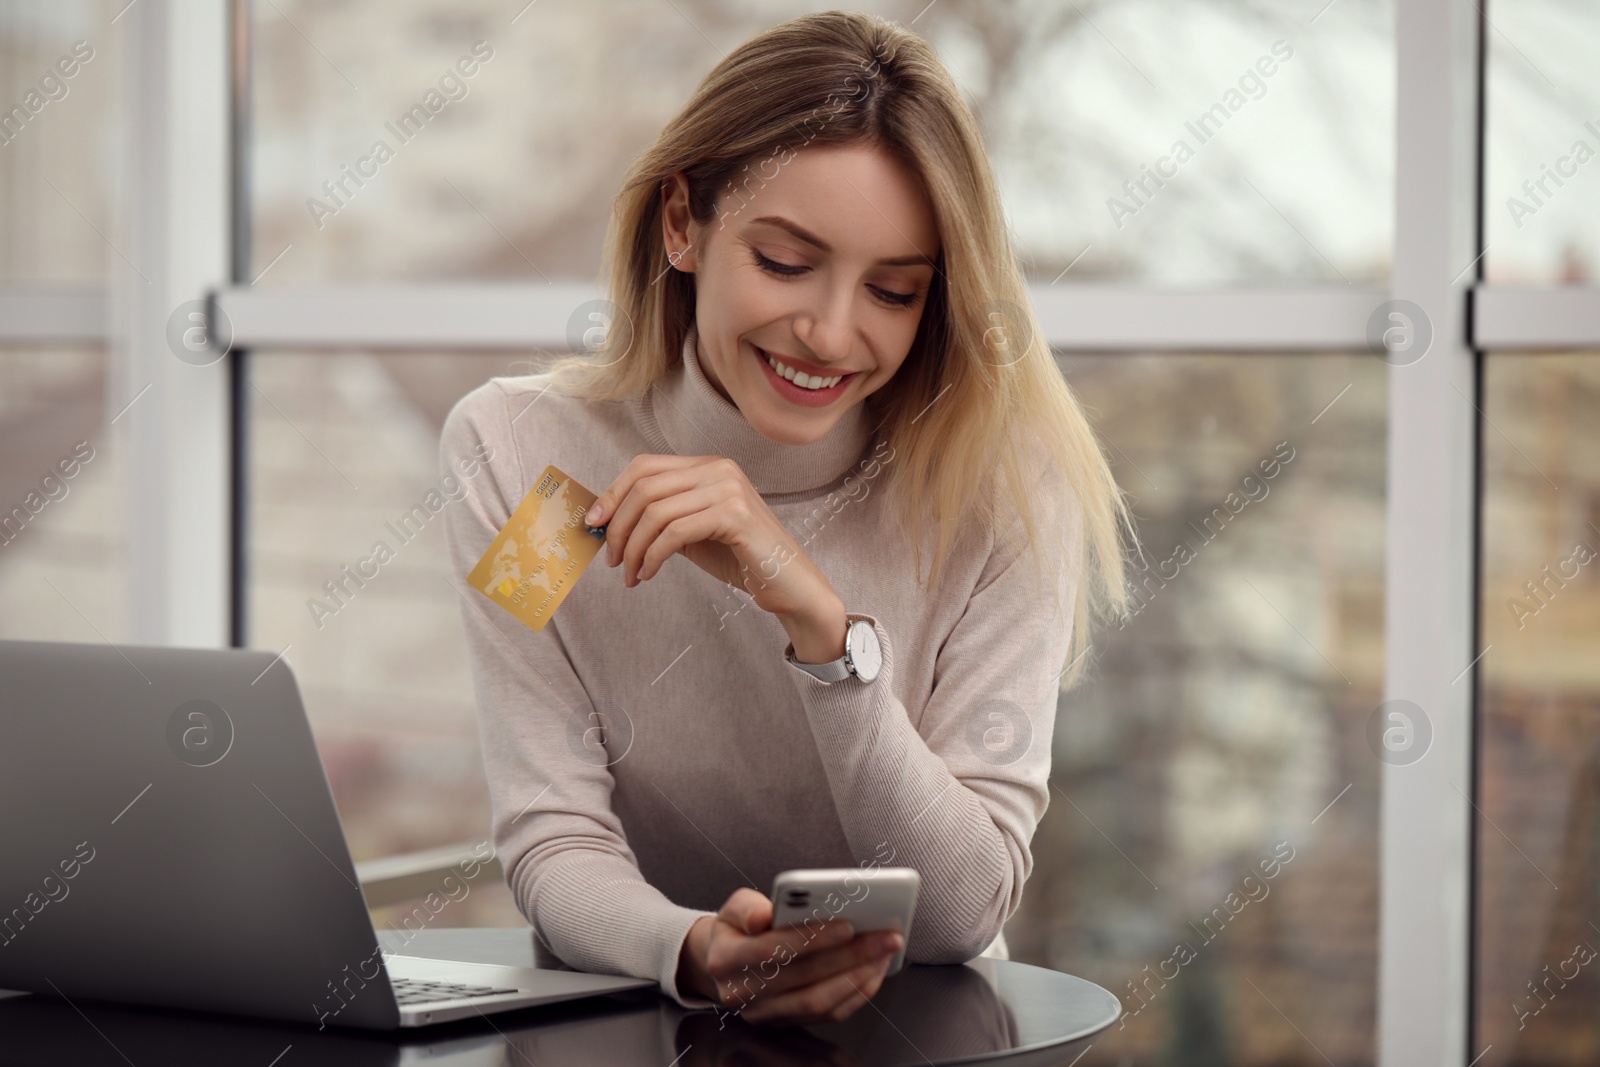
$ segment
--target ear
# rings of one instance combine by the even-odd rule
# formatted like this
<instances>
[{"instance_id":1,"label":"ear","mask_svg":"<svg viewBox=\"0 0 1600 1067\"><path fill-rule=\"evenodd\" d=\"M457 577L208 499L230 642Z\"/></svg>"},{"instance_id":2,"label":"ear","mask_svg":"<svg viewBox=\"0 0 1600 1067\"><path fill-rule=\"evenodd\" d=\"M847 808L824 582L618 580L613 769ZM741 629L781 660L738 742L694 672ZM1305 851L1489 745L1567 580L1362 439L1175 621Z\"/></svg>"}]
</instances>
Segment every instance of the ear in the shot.
<instances>
[{"instance_id":1,"label":"ear","mask_svg":"<svg viewBox=\"0 0 1600 1067\"><path fill-rule=\"evenodd\" d=\"M693 222L689 206L689 186L684 174L679 171L662 183L662 211L663 241L670 265L685 273L695 273L697 249L693 240L704 229Z\"/></svg>"}]
</instances>

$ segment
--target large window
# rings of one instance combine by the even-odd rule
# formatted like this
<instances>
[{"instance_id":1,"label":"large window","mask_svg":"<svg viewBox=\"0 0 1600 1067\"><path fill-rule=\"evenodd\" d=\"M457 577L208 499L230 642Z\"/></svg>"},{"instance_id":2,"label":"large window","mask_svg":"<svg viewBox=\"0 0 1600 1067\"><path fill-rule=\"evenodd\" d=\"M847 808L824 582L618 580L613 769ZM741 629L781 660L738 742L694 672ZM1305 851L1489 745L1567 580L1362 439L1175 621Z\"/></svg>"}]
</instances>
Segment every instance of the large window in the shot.
<instances>
[{"instance_id":1,"label":"large window","mask_svg":"<svg viewBox=\"0 0 1600 1067\"><path fill-rule=\"evenodd\" d=\"M1495 428L1485 437L1484 564L1481 604L1484 643L1480 729L1478 850L1480 963L1477 980L1479 1046L1494 1046L1485 1063L1516 1065L1591 1065L1600 1054L1600 733L1600 449L1594 438L1600 419L1600 353L1506 354L1488 360L1485 416Z\"/></svg>"},{"instance_id":2,"label":"large window","mask_svg":"<svg viewBox=\"0 0 1600 1067\"><path fill-rule=\"evenodd\" d=\"M1215 0L1194 3L881 0L854 6L911 24L941 50L983 122L1021 252L1036 278L1194 283L1315 281L1358 284L1386 278L1392 220L1393 0L1346 0L1328 10ZM257 8L253 25L256 110L253 277L270 286L320 280L515 278L531 281L594 277L611 200L628 165L722 55L767 26L828 3L618 0L572 5L443 4L435 0L331 5L286 0ZM431 91L436 111L413 112Z\"/></svg>"},{"instance_id":3,"label":"large window","mask_svg":"<svg viewBox=\"0 0 1600 1067\"><path fill-rule=\"evenodd\" d=\"M1089 977L1122 996L1126 1018L1082 1062L1263 1065L1303 1062L1363 1063L1373 1061L1379 761L1364 739L1366 714L1381 701L1385 386L1383 364L1369 356L1114 355L1065 357L1063 368L1110 445L1118 480L1134 499L1148 565L1135 566L1135 612L1127 626L1096 637L1092 681L1062 697L1056 726L1051 804L1034 840L1036 867L1008 933L1013 957Z\"/></svg>"},{"instance_id":4,"label":"large window","mask_svg":"<svg viewBox=\"0 0 1600 1067\"><path fill-rule=\"evenodd\" d=\"M123 640L127 631L124 520L124 475L118 427L110 421L119 413L106 410L107 360L103 349L0 350L0 638L90 642Z\"/></svg>"},{"instance_id":5,"label":"large window","mask_svg":"<svg viewBox=\"0 0 1600 1067\"><path fill-rule=\"evenodd\" d=\"M1050 806L1033 842L1035 869L1007 934L1015 958L1091 977L1122 997L1126 1018L1080 1064L1567 1065L1600 1057L1599 659L1600 427L1600 89L1600 9L1590 0L876 0L861 6L924 33L950 67L981 123L1042 325L1133 503L1145 556L1132 562L1133 619L1096 634L1087 683L1060 697ZM568 321L591 299L611 198L628 166L720 57L764 27L832 4L807 0L277 1L167 7L161 0L6 5L0 26L0 638L226 644L279 651L298 677L353 853L360 862L484 839L489 819L470 674L440 526L392 529L436 482L438 427L455 399L492 375L520 373L573 342ZM505 888L487 884L449 916L452 924L521 924ZM344 570L382 540L393 558L352 592ZM194 347L170 339L198 314L212 327Z\"/></svg>"},{"instance_id":6,"label":"large window","mask_svg":"<svg viewBox=\"0 0 1600 1067\"><path fill-rule=\"evenodd\" d=\"M439 486L438 441L444 417L458 397L493 374L515 373L515 358L464 354L421 355L323 351L256 354L250 358L249 405L249 639L252 646L282 651L296 674L356 862L463 841L483 840L489 824L489 803L478 743L474 696L459 612L466 585L448 568L442 519L417 506ZM451 911L452 925L521 925L504 885L484 885Z\"/></svg>"},{"instance_id":7,"label":"large window","mask_svg":"<svg viewBox=\"0 0 1600 1067\"><path fill-rule=\"evenodd\" d=\"M138 270L112 245L112 150L118 117L114 103L121 58L121 40L110 21L120 4L30 4L0 6L0 204L0 284L105 284L111 271Z\"/></svg>"},{"instance_id":8,"label":"large window","mask_svg":"<svg viewBox=\"0 0 1600 1067\"><path fill-rule=\"evenodd\" d=\"M1487 55L1487 109L1484 210L1487 277L1492 281L1516 284L1595 283L1600 276L1600 212L1595 211L1600 186L1600 85L1593 76L1595 48L1600 44L1600 7L1580 0L1525 0L1492 5Z\"/></svg>"},{"instance_id":9,"label":"large window","mask_svg":"<svg viewBox=\"0 0 1600 1067\"><path fill-rule=\"evenodd\" d=\"M1384 364L1366 354L1309 356L1064 356L1061 366L1096 420L1138 516L1148 567L1136 568L1136 612L1126 629L1105 632L1093 652L1092 681L1061 699L1051 808L1035 839L1036 871L1008 933L1015 958L1086 975L1122 994L1131 1021L1098 1063L1131 1053L1148 1062L1191 1063L1197 1050L1227 1051L1236 1063L1271 1063L1296 1040L1289 1026L1257 1025L1252 981L1321 1045L1370 1060L1374 1021L1377 761L1364 742L1364 713L1381 699ZM432 485L438 426L456 397L489 375L530 369L511 355L286 352L251 357L251 643L287 652L302 686L353 850L360 860L481 835L488 816L457 597L438 526L395 526ZM1289 854L1280 876L1247 885L1260 904L1234 918L1224 904L1238 872ZM496 887L454 921L517 921L508 897ZM1169 959L1180 942L1198 956L1175 982L1147 985L1141 968ZM342 571L382 541L395 551L376 577L355 588ZM1289 974L1316 965L1315 983L1285 986Z\"/></svg>"},{"instance_id":10,"label":"large window","mask_svg":"<svg viewBox=\"0 0 1600 1067\"><path fill-rule=\"evenodd\" d=\"M0 638L122 642L128 634L124 447L120 403L111 404L118 370L103 336L104 326L80 321L97 302L76 300L89 287L104 287L113 275L138 278L137 268L119 252L113 220L112 149L118 121L115 96L122 50L109 5L85 3L68 5L10 4L0 8ZM58 298L68 321L53 323L35 314L41 296Z\"/></svg>"},{"instance_id":11,"label":"large window","mask_svg":"<svg viewBox=\"0 0 1600 1067\"><path fill-rule=\"evenodd\" d=\"M1600 578L1600 355L1558 342L1530 352L1509 348L1488 356L1483 371L1479 706L1473 834L1476 846L1474 1050L1483 1049L1485 1067L1586 1064L1600 1056L1600 849L1600 655ZM1568 307L1600 308L1594 285L1600 268L1600 95L1593 77L1593 51L1600 46L1600 8L1560 0L1491 6L1487 48L1484 259L1490 281L1575 288ZM1600 345L1600 335L1589 335L1583 347Z\"/></svg>"}]
</instances>

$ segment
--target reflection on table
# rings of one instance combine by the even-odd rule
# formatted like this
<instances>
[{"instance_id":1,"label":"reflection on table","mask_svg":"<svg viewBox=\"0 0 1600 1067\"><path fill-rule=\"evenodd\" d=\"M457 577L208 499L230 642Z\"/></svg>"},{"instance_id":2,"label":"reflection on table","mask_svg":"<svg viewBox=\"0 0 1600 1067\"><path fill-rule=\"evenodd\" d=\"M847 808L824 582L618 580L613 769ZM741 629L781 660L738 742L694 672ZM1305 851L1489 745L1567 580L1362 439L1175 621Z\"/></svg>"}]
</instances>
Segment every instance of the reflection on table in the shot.
<instances>
[{"instance_id":1,"label":"reflection on table","mask_svg":"<svg viewBox=\"0 0 1600 1067\"><path fill-rule=\"evenodd\" d=\"M79 1067L136 1064L249 1064L294 1067L431 1064L479 1067L554 1064L587 1067L744 1065L870 1067L944 1063L988 1056L1007 1064L1068 1064L1119 1015L1120 1005L1111 993L1079 978L1011 961L980 959L953 966L912 965L885 981L873 1000L844 1022L793 1028L750 1025L731 1012L685 1010L655 990L637 990L420 1029L376 1033L305 1026L24 995L0 996L0 1066L71 1063ZM501 962L526 953L528 931L439 931L407 951Z\"/></svg>"}]
</instances>

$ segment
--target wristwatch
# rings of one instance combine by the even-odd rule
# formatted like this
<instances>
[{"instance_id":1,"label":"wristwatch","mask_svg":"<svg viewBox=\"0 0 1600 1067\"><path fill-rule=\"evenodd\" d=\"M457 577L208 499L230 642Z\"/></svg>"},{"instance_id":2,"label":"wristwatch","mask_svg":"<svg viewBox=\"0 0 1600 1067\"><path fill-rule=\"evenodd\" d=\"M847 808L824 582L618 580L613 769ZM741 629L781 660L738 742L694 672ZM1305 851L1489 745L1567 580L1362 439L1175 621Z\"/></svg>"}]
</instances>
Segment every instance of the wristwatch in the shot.
<instances>
[{"instance_id":1,"label":"wristwatch","mask_svg":"<svg viewBox=\"0 0 1600 1067\"><path fill-rule=\"evenodd\" d=\"M851 621L847 628L845 653L837 660L816 664L801 662L796 659L792 642L786 650L786 657L789 662L824 682L832 683L853 676L865 684L877 678L882 662L881 647L873 624L866 619L856 618Z\"/></svg>"}]
</instances>

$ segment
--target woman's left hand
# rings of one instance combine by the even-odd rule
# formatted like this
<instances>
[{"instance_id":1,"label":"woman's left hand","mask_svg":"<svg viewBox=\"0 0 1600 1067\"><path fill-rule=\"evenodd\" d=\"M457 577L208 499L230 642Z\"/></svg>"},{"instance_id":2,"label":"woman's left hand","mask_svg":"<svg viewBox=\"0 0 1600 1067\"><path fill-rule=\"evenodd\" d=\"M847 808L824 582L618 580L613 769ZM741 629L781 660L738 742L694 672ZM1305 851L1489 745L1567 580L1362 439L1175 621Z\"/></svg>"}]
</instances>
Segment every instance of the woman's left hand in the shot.
<instances>
[{"instance_id":1,"label":"woman's left hand","mask_svg":"<svg viewBox=\"0 0 1600 1067\"><path fill-rule=\"evenodd\" d=\"M749 592L758 607L775 614L796 637L795 623L807 628L814 651L830 641L823 631L838 629L838 655L843 655L844 610L836 591L756 491L739 465L727 457L639 454L601 494L584 521L590 525L606 524L607 565L624 565L624 584L629 588L654 576L669 557L678 552L712 575ZM798 637L795 643L797 657L810 661Z\"/></svg>"}]
</instances>

